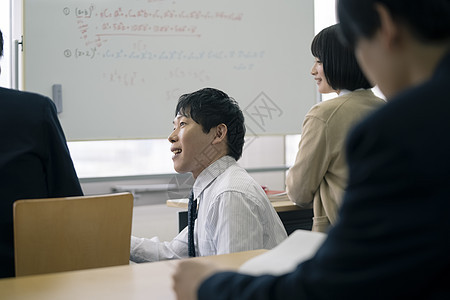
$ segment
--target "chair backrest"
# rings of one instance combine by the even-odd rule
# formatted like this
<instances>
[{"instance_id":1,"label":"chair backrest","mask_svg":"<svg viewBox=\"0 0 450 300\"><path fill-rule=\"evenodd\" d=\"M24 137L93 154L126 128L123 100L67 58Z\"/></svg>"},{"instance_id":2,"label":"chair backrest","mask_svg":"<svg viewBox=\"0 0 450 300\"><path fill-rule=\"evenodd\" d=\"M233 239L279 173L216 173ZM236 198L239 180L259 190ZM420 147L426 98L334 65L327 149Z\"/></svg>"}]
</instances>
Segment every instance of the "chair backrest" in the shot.
<instances>
[{"instance_id":1,"label":"chair backrest","mask_svg":"<svg viewBox=\"0 0 450 300\"><path fill-rule=\"evenodd\" d=\"M133 197L131 193L119 193L103 195L19 200L14 202L14 228L15 262L16 276L57 272L129 264L131 230L133 209Z\"/></svg>"}]
</instances>

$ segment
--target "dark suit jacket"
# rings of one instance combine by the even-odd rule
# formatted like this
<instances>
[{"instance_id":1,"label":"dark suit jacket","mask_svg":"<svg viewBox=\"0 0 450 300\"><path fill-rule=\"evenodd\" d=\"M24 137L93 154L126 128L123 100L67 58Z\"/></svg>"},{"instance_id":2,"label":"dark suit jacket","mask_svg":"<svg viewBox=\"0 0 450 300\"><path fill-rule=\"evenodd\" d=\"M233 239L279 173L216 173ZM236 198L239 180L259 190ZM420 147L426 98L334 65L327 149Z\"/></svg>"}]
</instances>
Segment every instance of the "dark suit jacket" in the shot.
<instances>
[{"instance_id":1,"label":"dark suit jacket","mask_svg":"<svg viewBox=\"0 0 450 300\"><path fill-rule=\"evenodd\" d=\"M35 94L0 88L0 277L14 276L13 220L13 202L18 199L41 198L83 195L82 191L70 156L65 137L57 116L55 106L49 98Z\"/></svg>"},{"instance_id":2,"label":"dark suit jacket","mask_svg":"<svg viewBox=\"0 0 450 300\"><path fill-rule=\"evenodd\" d=\"M299 265L295 271L286 275L254 277L230 273L220 273L207 279L199 288L199 299L423 299L450 299L450 197L450 91L448 87L450 82L450 55L447 55L428 82L399 94L386 105L367 118L354 129L347 143L347 154L350 170L349 182L336 226L330 231L326 240L313 258Z\"/></svg>"}]
</instances>

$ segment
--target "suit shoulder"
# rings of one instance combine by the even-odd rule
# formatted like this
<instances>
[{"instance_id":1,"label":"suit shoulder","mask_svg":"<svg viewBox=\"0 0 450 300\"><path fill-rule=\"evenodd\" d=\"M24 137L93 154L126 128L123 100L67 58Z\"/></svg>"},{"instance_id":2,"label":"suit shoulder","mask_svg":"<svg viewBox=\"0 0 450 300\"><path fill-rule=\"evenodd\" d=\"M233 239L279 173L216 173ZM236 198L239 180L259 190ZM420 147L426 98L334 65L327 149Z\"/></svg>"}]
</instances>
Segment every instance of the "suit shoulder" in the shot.
<instances>
[{"instance_id":1,"label":"suit shoulder","mask_svg":"<svg viewBox=\"0 0 450 300\"><path fill-rule=\"evenodd\" d=\"M26 91L22 91L11 89L1 88L0 90L0 94L5 101L9 100L13 101L28 102L31 104L33 103L43 105L48 104L46 105L53 103L49 97L36 93Z\"/></svg>"}]
</instances>

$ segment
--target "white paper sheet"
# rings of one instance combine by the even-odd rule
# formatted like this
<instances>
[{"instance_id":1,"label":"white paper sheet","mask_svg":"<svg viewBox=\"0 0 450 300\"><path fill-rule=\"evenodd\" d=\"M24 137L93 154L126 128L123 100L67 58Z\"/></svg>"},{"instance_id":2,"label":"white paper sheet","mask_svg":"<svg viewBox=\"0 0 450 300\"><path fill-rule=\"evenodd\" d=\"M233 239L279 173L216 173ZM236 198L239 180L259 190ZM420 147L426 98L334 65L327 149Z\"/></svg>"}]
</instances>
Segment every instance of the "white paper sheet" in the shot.
<instances>
[{"instance_id":1,"label":"white paper sheet","mask_svg":"<svg viewBox=\"0 0 450 300\"><path fill-rule=\"evenodd\" d=\"M242 265L239 272L251 275L258 275L267 274L278 275L287 273L293 271L299 263L312 257L325 239L327 235L323 233L304 230L296 230L285 240L276 247L269 251L263 254L251 259Z\"/></svg>"}]
</instances>

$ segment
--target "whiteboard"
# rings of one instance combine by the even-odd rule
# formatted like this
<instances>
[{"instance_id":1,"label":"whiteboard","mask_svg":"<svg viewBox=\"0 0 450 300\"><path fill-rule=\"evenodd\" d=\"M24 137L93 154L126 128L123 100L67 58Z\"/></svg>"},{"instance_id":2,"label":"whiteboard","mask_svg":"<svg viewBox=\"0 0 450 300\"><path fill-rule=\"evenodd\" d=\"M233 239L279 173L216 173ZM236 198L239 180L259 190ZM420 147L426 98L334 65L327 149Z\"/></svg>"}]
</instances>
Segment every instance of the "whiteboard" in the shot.
<instances>
[{"instance_id":1,"label":"whiteboard","mask_svg":"<svg viewBox=\"0 0 450 300\"><path fill-rule=\"evenodd\" d=\"M237 100L245 116L248 135L299 134L305 113L316 103L315 87L310 72L313 60L310 50L310 44L313 37L313 0L77 0L24 0L24 52L23 77L25 90L36 92L52 97L52 86L59 83L62 88L62 110L59 117L68 140L164 138L170 134L177 101L180 95L206 87L218 88Z\"/></svg>"}]
</instances>

